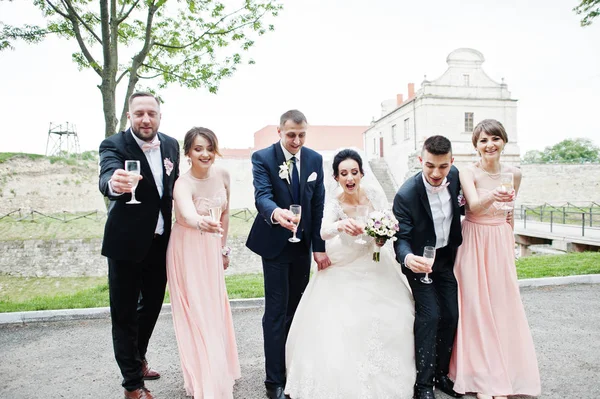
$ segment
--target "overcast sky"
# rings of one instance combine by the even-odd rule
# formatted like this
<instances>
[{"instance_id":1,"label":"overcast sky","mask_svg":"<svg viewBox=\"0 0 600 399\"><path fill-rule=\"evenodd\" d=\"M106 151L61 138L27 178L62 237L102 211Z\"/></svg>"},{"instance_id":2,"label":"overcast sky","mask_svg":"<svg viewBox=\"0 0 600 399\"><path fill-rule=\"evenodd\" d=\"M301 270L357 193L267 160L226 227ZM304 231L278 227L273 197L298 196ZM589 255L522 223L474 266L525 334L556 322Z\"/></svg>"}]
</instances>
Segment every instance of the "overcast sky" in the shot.
<instances>
[{"instance_id":1,"label":"overcast sky","mask_svg":"<svg viewBox=\"0 0 600 399\"><path fill-rule=\"evenodd\" d=\"M284 0L285 9L274 21L277 30L259 39L250 52L257 65L242 66L234 76L222 83L218 94L172 87L159 93L164 100L161 131L180 139L192 126L204 126L215 130L223 147L240 148L252 146L254 132L268 124L276 124L281 113L291 108L301 109L313 125L368 125L372 118L380 116L380 102L401 93L407 95L407 83L414 82L417 90L425 74L432 81L446 70L446 57L453 49L464 47L478 49L485 57L484 70L495 81L504 78L513 97L518 99L518 123L520 152L543 148L567 138L586 137L600 143L600 17L591 27L580 28L579 17L572 12L577 0L440 0L422 1L374 0ZM49 122L67 122L76 124L82 150L97 149L104 133L98 75L90 71L78 71L70 55L77 49L76 43L53 38L37 45L18 43L15 51L0 51L0 112L2 124L0 151L45 153ZM43 22L39 12L25 0L12 2L0 1L0 21L14 24Z\"/></svg>"}]
</instances>

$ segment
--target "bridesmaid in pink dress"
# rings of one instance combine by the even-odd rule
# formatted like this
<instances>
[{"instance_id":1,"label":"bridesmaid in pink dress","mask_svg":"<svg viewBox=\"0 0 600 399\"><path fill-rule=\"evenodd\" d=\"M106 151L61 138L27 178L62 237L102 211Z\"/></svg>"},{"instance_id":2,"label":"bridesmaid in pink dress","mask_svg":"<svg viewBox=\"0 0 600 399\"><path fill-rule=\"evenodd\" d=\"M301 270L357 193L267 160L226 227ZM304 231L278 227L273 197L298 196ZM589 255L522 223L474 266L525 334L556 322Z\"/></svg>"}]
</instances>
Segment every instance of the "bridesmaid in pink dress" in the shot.
<instances>
[{"instance_id":1,"label":"bridesmaid in pink dress","mask_svg":"<svg viewBox=\"0 0 600 399\"><path fill-rule=\"evenodd\" d=\"M167 252L167 274L174 326L180 357L186 393L196 399L233 399L233 384L241 376L231 312L224 279L224 270L228 267L229 261L226 243L228 233L230 180L228 172L214 165L215 155L219 155L217 138L213 132L204 128L193 128L186 135L184 141L184 154L190 158L191 169L179 177L174 188L174 199L176 222L173 228ZM212 221L208 210L214 207L220 208L222 213L219 221Z\"/></svg>"},{"instance_id":2,"label":"bridesmaid in pink dress","mask_svg":"<svg viewBox=\"0 0 600 399\"><path fill-rule=\"evenodd\" d=\"M533 341L519 292L514 257L513 212L502 209L507 205L511 207L521 182L521 171L517 168L500 163L500 155L509 139L501 122L489 119L481 122L474 128L472 141L482 160L460 172L461 186L467 202L466 217L462 223L463 241L457 253L454 270L458 283L459 321L449 374L455 381L454 390L459 393L475 392L478 399L505 398L509 395L523 395L538 396L541 390L538 366ZM501 188L502 173L512 173L514 177L514 190Z\"/></svg>"}]
</instances>

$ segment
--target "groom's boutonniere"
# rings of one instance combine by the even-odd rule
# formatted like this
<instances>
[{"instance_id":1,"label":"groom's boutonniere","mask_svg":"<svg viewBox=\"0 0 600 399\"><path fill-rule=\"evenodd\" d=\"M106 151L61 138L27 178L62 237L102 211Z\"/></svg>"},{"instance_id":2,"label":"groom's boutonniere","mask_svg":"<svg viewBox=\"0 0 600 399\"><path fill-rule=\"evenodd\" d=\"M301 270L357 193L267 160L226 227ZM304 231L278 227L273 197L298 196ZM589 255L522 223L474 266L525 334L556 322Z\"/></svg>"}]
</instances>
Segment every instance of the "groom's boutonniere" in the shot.
<instances>
[{"instance_id":1,"label":"groom's boutonniere","mask_svg":"<svg viewBox=\"0 0 600 399\"><path fill-rule=\"evenodd\" d=\"M173 169L173 165L172 161L168 158L163 159L163 163L167 176L171 176L170 175Z\"/></svg>"},{"instance_id":2,"label":"groom's boutonniere","mask_svg":"<svg viewBox=\"0 0 600 399\"><path fill-rule=\"evenodd\" d=\"M462 189L461 189L457 197L458 202L458 206L461 207L465 205L466 204L466 200L463 194Z\"/></svg>"},{"instance_id":3,"label":"groom's boutonniere","mask_svg":"<svg viewBox=\"0 0 600 399\"><path fill-rule=\"evenodd\" d=\"M279 166L279 177L286 180L289 185L290 183L289 176L290 172L289 165L290 167L291 159L287 161L286 161L280 165Z\"/></svg>"}]
</instances>

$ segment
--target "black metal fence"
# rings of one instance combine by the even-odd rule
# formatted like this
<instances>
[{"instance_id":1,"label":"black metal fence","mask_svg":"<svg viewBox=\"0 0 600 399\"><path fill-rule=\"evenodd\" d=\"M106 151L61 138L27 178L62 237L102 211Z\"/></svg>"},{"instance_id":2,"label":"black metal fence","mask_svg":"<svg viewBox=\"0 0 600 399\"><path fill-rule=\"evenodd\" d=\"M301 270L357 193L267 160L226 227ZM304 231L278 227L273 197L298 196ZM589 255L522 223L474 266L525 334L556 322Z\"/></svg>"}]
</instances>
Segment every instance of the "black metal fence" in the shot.
<instances>
[{"instance_id":1,"label":"black metal fence","mask_svg":"<svg viewBox=\"0 0 600 399\"><path fill-rule=\"evenodd\" d=\"M550 227L550 232L553 232L555 225L565 225L581 227L581 235L584 236L586 228L592 228L596 229L600 228L600 204L595 202L587 203L578 203L568 202L560 205L545 203L537 206L523 205L515 209L515 220L523 220L524 228L527 228L527 222L532 221L545 223L549 223Z\"/></svg>"}]
</instances>

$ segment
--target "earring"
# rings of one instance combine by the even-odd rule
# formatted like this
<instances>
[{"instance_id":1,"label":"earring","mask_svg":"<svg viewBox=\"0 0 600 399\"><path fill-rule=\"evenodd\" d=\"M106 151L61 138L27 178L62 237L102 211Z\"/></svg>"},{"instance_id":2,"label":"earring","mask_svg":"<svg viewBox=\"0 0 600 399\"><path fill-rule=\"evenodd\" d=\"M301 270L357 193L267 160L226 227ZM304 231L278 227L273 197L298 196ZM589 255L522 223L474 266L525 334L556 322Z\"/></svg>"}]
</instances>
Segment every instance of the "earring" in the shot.
<instances>
[{"instance_id":1,"label":"earring","mask_svg":"<svg viewBox=\"0 0 600 399\"><path fill-rule=\"evenodd\" d=\"M187 157L187 161L188 165L191 165L192 161L191 163L191 158Z\"/></svg>"}]
</instances>

